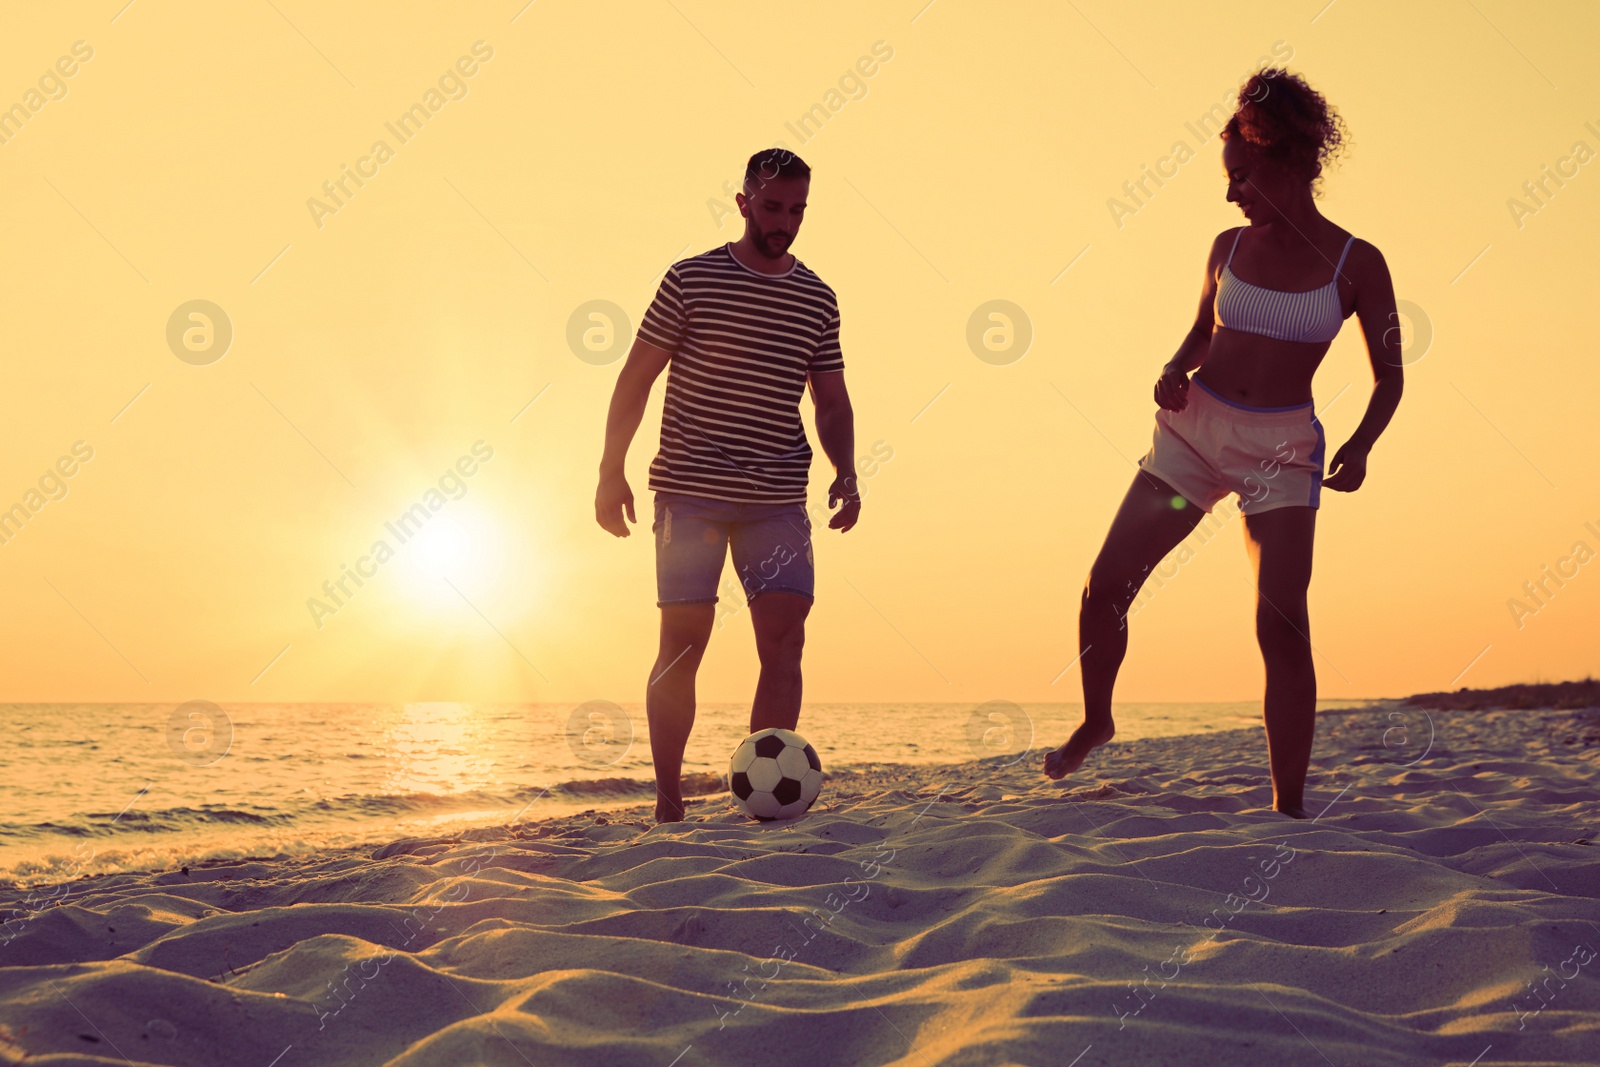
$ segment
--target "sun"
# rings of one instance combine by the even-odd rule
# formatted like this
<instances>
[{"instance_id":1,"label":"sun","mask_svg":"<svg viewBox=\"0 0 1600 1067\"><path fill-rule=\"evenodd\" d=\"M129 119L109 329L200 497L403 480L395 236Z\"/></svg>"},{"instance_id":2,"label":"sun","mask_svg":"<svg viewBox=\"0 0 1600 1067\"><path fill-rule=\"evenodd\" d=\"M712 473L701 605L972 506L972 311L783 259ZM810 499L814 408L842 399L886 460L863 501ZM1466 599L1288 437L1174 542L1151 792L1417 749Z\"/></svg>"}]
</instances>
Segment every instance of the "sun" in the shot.
<instances>
[{"instance_id":1,"label":"sun","mask_svg":"<svg viewBox=\"0 0 1600 1067\"><path fill-rule=\"evenodd\" d=\"M418 584L436 589L443 588L446 595L453 597L449 587L453 585L459 590L483 588L496 582L504 565L503 545L498 525L490 516L478 509L456 506L435 515L399 548L399 553L410 567Z\"/></svg>"},{"instance_id":2,"label":"sun","mask_svg":"<svg viewBox=\"0 0 1600 1067\"><path fill-rule=\"evenodd\" d=\"M541 613L548 576L540 531L525 529L514 516L504 514L493 501L452 500L418 527L406 529L403 541L392 527L393 562L384 565L386 573L392 568L392 594L398 598L399 615L389 621L393 625L431 629L437 626L479 628L485 622L499 630Z\"/></svg>"},{"instance_id":3,"label":"sun","mask_svg":"<svg viewBox=\"0 0 1600 1067\"><path fill-rule=\"evenodd\" d=\"M437 576L462 576L482 561L483 550L470 531L453 517L447 514L435 518L406 543L406 548L416 564L424 570Z\"/></svg>"}]
</instances>

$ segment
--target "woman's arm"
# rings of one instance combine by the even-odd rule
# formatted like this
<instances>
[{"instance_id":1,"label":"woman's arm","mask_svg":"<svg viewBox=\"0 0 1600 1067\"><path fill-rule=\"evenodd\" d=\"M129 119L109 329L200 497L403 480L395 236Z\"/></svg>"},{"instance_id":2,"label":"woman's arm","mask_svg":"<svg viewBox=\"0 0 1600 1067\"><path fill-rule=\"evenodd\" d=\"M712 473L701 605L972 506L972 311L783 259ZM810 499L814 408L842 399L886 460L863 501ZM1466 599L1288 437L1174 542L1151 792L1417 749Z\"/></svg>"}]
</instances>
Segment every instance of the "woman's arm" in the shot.
<instances>
[{"instance_id":1,"label":"woman's arm","mask_svg":"<svg viewBox=\"0 0 1600 1067\"><path fill-rule=\"evenodd\" d=\"M1201 366L1207 356L1214 327L1214 308L1218 270L1223 239L1232 231L1226 231L1214 240L1208 259L1200 302L1195 321L1185 336L1174 356L1164 366L1155 388L1155 399L1158 406L1175 411L1182 411L1187 406L1188 374Z\"/></svg>"},{"instance_id":2,"label":"woman's arm","mask_svg":"<svg viewBox=\"0 0 1600 1067\"><path fill-rule=\"evenodd\" d=\"M1163 373L1170 371L1187 374L1199 368L1203 363L1209 353L1209 348L1213 327L1208 323L1203 329L1197 324L1186 334L1177 351L1163 368Z\"/></svg>"},{"instance_id":3,"label":"woman's arm","mask_svg":"<svg viewBox=\"0 0 1600 1067\"><path fill-rule=\"evenodd\" d=\"M1374 387L1364 416L1349 440L1334 454L1324 486L1331 490L1350 492L1359 488L1365 478L1367 456L1391 420L1403 394L1403 363L1401 332L1391 278L1385 259L1375 246L1361 242L1355 247L1351 265L1357 285L1355 311L1361 326L1374 376Z\"/></svg>"}]
</instances>

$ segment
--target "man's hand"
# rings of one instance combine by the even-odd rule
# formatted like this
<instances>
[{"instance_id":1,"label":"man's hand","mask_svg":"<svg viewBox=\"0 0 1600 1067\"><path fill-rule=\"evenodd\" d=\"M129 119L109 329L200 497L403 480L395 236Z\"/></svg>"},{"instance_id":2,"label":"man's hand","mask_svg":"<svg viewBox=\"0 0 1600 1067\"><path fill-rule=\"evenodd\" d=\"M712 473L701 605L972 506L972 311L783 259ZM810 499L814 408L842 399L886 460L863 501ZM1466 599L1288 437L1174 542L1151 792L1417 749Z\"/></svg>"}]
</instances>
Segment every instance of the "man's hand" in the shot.
<instances>
[{"instance_id":1,"label":"man's hand","mask_svg":"<svg viewBox=\"0 0 1600 1067\"><path fill-rule=\"evenodd\" d=\"M1333 457L1329 467L1329 473L1323 483L1324 488L1342 492L1353 492L1363 484L1366 474L1368 449L1352 442L1348 442L1338 449Z\"/></svg>"},{"instance_id":2,"label":"man's hand","mask_svg":"<svg viewBox=\"0 0 1600 1067\"><path fill-rule=\"evenodd\" d=\"M829 487L828 504L830 510L834 508L837 502L843 504L829 522L829 527L845 533L858 522L861 504L854 473L840 473Z\"/></svg>"},{"instance_id":3,"label":"man's hand","mask_svg":"<svg viewBox=\"0 0 1600 1067\"><path fill-rule=\"evenodd\" d=\"M1189 376L1169 363L1164 367L1154 389L1154 398L1160 408L1180 413L1186 408L1189 385Z\"/></svg>"},{"instance_id":4,"label":"man's hand","mask_svg":"<svg viewBox=\"0 0 1600 1067\"><path fill-rule=\"evenodd\" d=\"M636 522L633 495L624 475L617 473L602 474L595 498L595 519L601 527L618 537L627 537L631 533L623 519L624 511L628 522Z\"/></svg>"}]
</instances>

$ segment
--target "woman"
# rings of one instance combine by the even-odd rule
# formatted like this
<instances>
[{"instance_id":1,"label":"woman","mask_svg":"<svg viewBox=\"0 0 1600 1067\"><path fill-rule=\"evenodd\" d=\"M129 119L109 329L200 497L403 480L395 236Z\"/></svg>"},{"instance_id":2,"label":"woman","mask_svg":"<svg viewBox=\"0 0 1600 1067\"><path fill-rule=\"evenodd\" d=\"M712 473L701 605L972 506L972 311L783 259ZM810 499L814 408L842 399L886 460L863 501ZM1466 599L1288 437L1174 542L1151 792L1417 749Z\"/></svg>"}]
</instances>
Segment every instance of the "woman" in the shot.
<instances>
[{"instance_id":1,"label":"woman","mask_svg":"<svg viewBox=\"0 0 1600 1067\"><path fill-rule=\"evenodd\" d=\"M1250 225L1224 232L1213 241L1196 321L1155 384L1155 438L1117 513L1081 595L1079 644L1085 707L1084 723L1045 760L1044 773L1055 779L1077 770L1091 750L1113 738L1112 692L1127 645L1126 614L1147 575L1225 495L1237 492L1257 589L1256 630L1266 669L1264 714L1276 811L1305 818L1303 790L1313 741L1316 686L1306 600L1320 487L1350 493L1364 482L1368 454L1393 415L1402 394L1400 343L1391 279L1382 253L1325 218L1314 203L1320 174L1347 139L1343 120L1304 80L1281 69L1266 69L1247 80L1236 112L1222 132L1228 201L1237 204ZM1359 320L1376 382L1365 415L1349 440L1335 452L1323 483L1323 433L1313 411L1311 381L1332 340L1352 312Z\"/></svg>"}]
</instances>

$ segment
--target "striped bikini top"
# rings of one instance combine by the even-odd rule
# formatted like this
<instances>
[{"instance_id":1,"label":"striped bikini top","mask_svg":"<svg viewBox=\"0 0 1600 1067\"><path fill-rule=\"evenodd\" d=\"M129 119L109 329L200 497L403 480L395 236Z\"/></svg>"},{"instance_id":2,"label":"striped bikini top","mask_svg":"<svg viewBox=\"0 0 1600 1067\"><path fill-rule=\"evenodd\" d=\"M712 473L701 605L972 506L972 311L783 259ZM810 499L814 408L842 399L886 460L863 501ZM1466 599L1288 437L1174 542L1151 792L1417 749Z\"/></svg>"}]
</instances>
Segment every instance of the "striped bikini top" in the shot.
<instances>
[{"instance_id":1,"label":"striped bikini top","mask_svg":"<svg viewBox=\"0 0 1600 1067\"><path fill-rule=\"evenodd\" d=\"M1291 341L1318 343L1331 341L1338 334L1344 318L1337 283L1343 263L1354 237L1347 240L1331 281L1321 288L1302 292L1287 292L1256 286L1237 278L1231 270L1231 260L1245 228L1241 226L1218 283L1214 304L1214 314L1217 324L1226 328Z\"/></svg>"}]
</instances>

